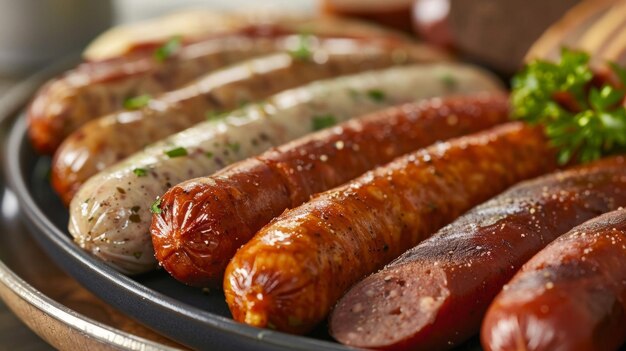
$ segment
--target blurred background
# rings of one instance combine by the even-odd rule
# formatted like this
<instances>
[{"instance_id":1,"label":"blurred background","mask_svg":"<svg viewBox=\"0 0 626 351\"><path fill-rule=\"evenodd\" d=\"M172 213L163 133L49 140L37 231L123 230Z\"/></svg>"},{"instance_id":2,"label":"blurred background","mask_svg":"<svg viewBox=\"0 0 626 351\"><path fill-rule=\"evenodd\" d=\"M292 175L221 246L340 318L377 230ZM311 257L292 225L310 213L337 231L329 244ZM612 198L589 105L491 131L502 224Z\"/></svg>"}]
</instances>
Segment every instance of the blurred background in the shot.
<instances>
[{"instance_id":1,"label":"blurred background","mask_svg":"<svg viewBox=\"0 0 626 351\"><path fill-rule=\"evenodd\" d=\"M356 16L400 29L419 36L428 41L455 50L469 59L489 66L499 71L510 72L518 67L526 51L548 26L555 21L580 0L510 0L506 1L488 0L390 0L386 1L370 0L274 0L268 1L232 0L183 0L175 1L139 0L0 0L0 74L4 77L20 77L63 57L78 52L97 35L113 25L134 22L182 9L205 8L228 11L280 11L313 13L318 11L337 14Z\"/></svg>"}]
</instances>

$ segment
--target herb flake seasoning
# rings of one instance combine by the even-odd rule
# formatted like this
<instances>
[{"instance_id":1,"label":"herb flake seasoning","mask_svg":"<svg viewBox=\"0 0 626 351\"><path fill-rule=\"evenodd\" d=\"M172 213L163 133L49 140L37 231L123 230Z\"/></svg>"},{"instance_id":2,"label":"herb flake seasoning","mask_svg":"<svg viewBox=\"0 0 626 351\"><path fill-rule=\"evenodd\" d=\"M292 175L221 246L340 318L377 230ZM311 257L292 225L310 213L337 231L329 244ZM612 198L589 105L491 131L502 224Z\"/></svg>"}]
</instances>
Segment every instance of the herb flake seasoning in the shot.
<instances>
[{"instance_id":1,"label":"herb flake seasoning","mask_svg":"<svg viewBox=\"0 0 626 351\"><path fill-rule=\"evenodd\" d=\"M324 115L314 116L312 120L312 127L313 131L316 131L324 129L333 126L337 124L337 120L335 116L331 114L328 114Z\"/></svg>"},{"instance_id":2,"label":"herb flake seasoning","mask_svg":"<svg viewBox=\"0 0 626 351\"><path fill-rule=\"evenodd\" d=\"M458 82L456 78L451 73L447 72L443 73L440 78L444 86L447 90L453 90L457 88Z\"/></svg>"},{"instance_id":3,"label":"herb flake seasoning","mask_svg":"<svg viewBox=\"0 0 626 351\"><path fill-rule=\"evenodd\" d=\"M373 101L377 103L381 103L385 101L386 96L384 92L382 90L378 89L372 89L367 91L367 96Z\"/></svg>"},{"instance_id":4,"label":"herb flake seasoning","mask_svg":"<svg viewBox=\"0 0 626 351\"><path fill-rule=\"evenodd\" d=\"M151 204L150 208L150 212L154 214L161 214L162 210L160 206L161 204L161 198L157 198L156 201Z\"/></svg>"},{"instance_id":5,"label":"herb flake seasoning","mask_svg":"<svg viewBox=\"0 0 626 351\"><path fill-rule=\"evenodd\" d=\"M154 57L157 61L162 62L169 58L180 49L182 41L182 36L175 36L171 38L161 46L154 51Z\"/></svg>"},{"instance_id":6,"label":"herb flake seasoning","mask_svg":"<svg viewBox=\"0 0 626 351\"><path fill-rule=\"evenodd\" d=\"M135 168L134 170L133 168L133 173L138 177L143 177L147 175L147 170L143 168Z\"/></svg>"},{"instance_id":7,"label":"herb flake seasoning","mask_svg":"<svg viewBox=\"0 0 626 351\"><path fill-rule=\"evenodd\" d=\"M293 50L289 50L288 52L294 59L306 61L304 60L310 60L313 54L311 47L310 48L311 39L310 35L302 34L298 36L298 46Z\"/></svg>"},{"instance_id":8,"label":"herb flake seasoning","mask_svg":"<svg viewBox=\"0 0 626 351\"><path fill-rule=\"evenodd\" d=\"M164 151L164 154L168 156L169 158L173 158L187 156L188 154L187 150L183 147L177 147L166 151Z\"/></svg>"},{"instance_id":9,"label":"herb flake seasoning","mask_svg":"<svg viewBox=\"0 0 626 351\"><path fill-rule=\"evenodd\" d=\"M149 101L151 100L151 96L147 94L143 94L135 97L127 98L123 103L123 107L128 110L137 110L142 108L148 105Z\"/></svg>"}]
</instances>

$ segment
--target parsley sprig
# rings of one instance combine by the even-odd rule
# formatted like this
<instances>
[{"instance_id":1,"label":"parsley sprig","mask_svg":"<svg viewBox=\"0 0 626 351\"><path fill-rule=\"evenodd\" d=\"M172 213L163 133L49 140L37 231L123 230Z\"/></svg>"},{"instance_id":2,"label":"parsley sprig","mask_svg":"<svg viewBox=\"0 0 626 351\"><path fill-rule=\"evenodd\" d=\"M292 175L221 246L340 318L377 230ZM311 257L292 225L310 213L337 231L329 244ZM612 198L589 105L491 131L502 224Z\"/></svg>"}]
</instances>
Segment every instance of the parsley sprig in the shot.
<instances>
[{"instance_id":1,"label":"parsley sprig","mask_svg":"<svg viewBox=\"0 0 626 351\"><path fill-rule=\"evenodd\" d=\"M617 85L606 82L598 83L589 63L590 58L587 53L563 49L559 63L537 60L529 63L521 73L514 77L512 84L513 89L511 97L514 117L535 124L542 124L551 142L558 150L559 163L564 164L573 159L584 163L597 159L604 155L626 150L626 110L623 105L626 94L626 70L614 64L610 64L612 72L619 82Z\"/></svg>"}]
</instances>

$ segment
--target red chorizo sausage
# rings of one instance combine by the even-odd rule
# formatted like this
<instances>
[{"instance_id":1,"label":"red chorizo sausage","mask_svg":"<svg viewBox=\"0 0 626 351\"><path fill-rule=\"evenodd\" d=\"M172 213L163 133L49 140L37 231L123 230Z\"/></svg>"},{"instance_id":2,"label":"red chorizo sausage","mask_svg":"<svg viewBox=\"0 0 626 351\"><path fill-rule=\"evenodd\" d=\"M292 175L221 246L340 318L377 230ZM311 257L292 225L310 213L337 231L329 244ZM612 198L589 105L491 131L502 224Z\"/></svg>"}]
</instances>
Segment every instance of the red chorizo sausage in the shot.
<instances>
[{"instance_id":1,"label":"red chorizo sausage","mask_svg":"<svg viewBox=\"0 0 626 351\"><path fill-rule=\"evenodd\" d=\"M517 350L521 349L530 351L551 350L615 350L626 341L626 210L619 210L598 217L575 228L549 245L527 263L504 288L490 306L482 326L482 339L485 349L492 351Z\"/></svg>"},{"instance_id":2,"label":"red chorizo sausage","mask_svg":"<svg viewBox=\"0 0 626 351\"><path fill-rule=\"evenodd\" d=\"M338 303L330 319L332 335L342 343L364 348L426 350L447 349L460 343L479 331L481 321L490 303L503 286L527 260L558 236L586 220L626 204L626 164L624 158L618 157L553 174L520 184L497 197L475 208L419 245L405 253L378 273L371 275L353 287Z\"/></svg>"},{"instance_id":3,"label":"red chorizo sausage","mask_svg":"<svg viewBox=\"0 0 626 351\"><path fill-rule=\"evenodd\" d=\"M489 128L506 120L508 116L508 104L506 95L482 95L432 100L392 108L321 131L267 152L255 158L238 163L210 177L190 180L173 187L162 197L160 214L154 216L151 231L157 258L165 269L179 281L196 286L220 286L226 266L238 248L249 240L256 232L286 209L301 205L313 194L330 189L358 176L364 172L403 154L445 139Z\"/></svg>"},{"instance_id":4,"label":"red chorizo sausage","mask_svg":"<svg viewBox=\"0 0 626 351\"><path fill-rule=\"evenodd\" d=\"M437 144L399 158L342 186L316 196L306 204L286 212L259 231L251 241L239 250L229 264L225 273L224 286L226 300L235 319L259 327L268 327L294 333L305 333L325 318L330 309L349 287L364 276L378 269L475 205L495 195L518 181L541 174L554 168L554 156L541 131L518 123L510 123L487 131Z\"/></svg>"}]
</instances>

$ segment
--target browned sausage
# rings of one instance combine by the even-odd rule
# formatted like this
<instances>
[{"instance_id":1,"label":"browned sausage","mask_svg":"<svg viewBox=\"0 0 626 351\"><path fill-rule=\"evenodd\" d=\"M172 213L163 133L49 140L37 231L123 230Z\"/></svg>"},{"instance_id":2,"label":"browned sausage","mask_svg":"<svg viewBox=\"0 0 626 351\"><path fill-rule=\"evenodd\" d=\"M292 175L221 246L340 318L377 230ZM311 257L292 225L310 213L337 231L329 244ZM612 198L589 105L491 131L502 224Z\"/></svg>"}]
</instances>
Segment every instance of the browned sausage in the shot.
<instances>
[{"instance_id":1,"label":"browned sausage","mask_svg":"<svg viewBox=\"0 0 626 351\"><path fill-rule=\"evenodd\" d=\"M286 52L256 57L209 73L180 88L165 93L150 100L147 106L134 111L119 111L85 123L65 139L55 154L51 175L52 185L67 205L78 189L89 178L100 171L139 151L147 145L206 120L208 113L213 113L212 119L226 116L223 112L235 109L243 103L259 101L279 92L318 80L354 73L385 68L396 65L429 61L419 46L401 45L390 42L367 42L362 40L326 38L312 41L307 47L324 60L303 59Z\"/></svg>"},{"instance_id":2,"label":"browned sausage","mask_svg":"<svg viewBox=\"0 0 626 351\"><path fill-rule=\"evenodd\" d=\"M503 289L490 306L482 326L482 339L485 349L491 351L518 350L538 351L567 350L615 350L626 341L626 210L618 210L593 219L573 229L565 235L557 239L528 262Z\"/></svg>"},{"instance_id":3,"label":"browned sausage","mask_svg":"<svg viewBox=\"0 0 626 351\"><path fill-rule=\"evenodd\" d=\"M28 110L29 134L33 144L39 153L52 154L65 137L89 120L123 108L127 99L143 95L156 95L179 87L212 70L249 58L281 51L293 44L293 40L289 41L281 32L297 33L304 28L308 33L315 34L318 28L330 37L342 36L339 22L335 26L335 35L324 26L322 20L318 27L314 20L282 30L235 32L182 46L166 58L156 58L153 51L144 51L104 61L84 63L60 77L49 82L38 92ZM444 56L423 46L424 53L429 52L433 58ZM399 42L398 38L389 40Z\"/></svg>"},{"instance_id":4,"label":"browned sausage","mask_svg":"<svg viewBox=\"0 0 626 351\"><path fill-rule=\"evenodd\" d=\"M624 158L618 157L546 176L520 184L501 195L477 207L427 240L404 254L382 270L358 283L339 302L331 317L331 333L340 342L358 347L385 349L435 350L451 348L479 331L480 323L489 304L502 287L525 262L556 237L588 219L626 204L626 166Z\"/></svg>"},{"instance_id":5,"label":"browned sausage","mask_svg":"<svg viewBox=\"0 0 626 351\"><path fill-rule=\"evenodd\" d=\"M173 187L161 199L161 214L154 215L151 230L156 256L162 266L175 278L187 284L197 286L220 286L224 270L237 249L251 238L256 232L286 209L297 206L308 200L311 195L335 187L403 154L445 139L488 128L505 121L508 116L508 104L506 95L482 95L437 99L387 109L308 136L267 152L257 157L240 162L209 177L190 180Z\"/></svg>"},{"instance_id":6,"label":"browned sausage","mask_svg":"<svg viewBox=\"0 0 626 351\"><path fill-rule=\"evenodd\" d=\"M316 196L306 204L286 212L259 231L251 241L240 249L228 265L224 280L224 289L227 302L235 319L259 327L267 327L294 333L304 333L323 320L331 308L349 287L364 276L378 269L473 206L493 196L518 181L541 174L554 168L554 157L542 132L519 123L510 123L484 132L437 144L399 158L342 186Z\"/></svg>"}]
</instances>

